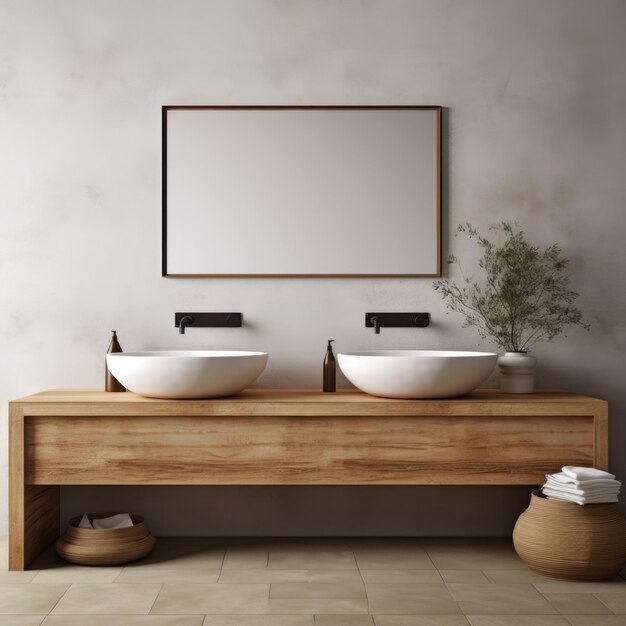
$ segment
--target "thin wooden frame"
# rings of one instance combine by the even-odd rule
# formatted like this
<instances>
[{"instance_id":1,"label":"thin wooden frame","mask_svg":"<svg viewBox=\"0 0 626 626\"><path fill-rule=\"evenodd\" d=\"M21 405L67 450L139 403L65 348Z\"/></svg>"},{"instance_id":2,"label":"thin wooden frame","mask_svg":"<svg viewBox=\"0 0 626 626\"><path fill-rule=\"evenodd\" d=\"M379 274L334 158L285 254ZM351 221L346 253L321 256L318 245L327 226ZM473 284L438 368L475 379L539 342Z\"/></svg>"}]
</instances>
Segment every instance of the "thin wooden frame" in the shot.
<instances>
[{"instance_id":1,"label":"thin wooden frame","mask_svg":"<svg viewBox=\"0 0 626 626\"><path fill-rule=\"evenodd\" d=\"M442 275L441 253L442 249L441 209L442 203L442 120L442 107L438 105L348 105L230 105L162 105L162 276L170 278L436 278ZM425 273L379 274L314 274L291 273L269 274L208 274L204 273L194 274L169 273L167 267L167 117L168 112L174 110L230 110L374 110L430 110L436 112L436 190L437 194L436 207L436 272L432 274Z\"/></svg>"}]
</instances>

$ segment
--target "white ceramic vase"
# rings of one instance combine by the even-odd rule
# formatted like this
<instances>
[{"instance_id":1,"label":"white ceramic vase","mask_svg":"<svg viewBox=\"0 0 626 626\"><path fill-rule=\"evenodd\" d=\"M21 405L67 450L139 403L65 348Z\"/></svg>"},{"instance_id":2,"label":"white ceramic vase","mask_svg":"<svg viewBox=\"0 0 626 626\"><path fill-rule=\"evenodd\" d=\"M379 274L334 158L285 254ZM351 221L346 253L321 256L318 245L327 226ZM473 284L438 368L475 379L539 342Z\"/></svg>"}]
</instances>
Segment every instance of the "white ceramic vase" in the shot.
<instances>
[{"instance_id":1,"label":"white ceramic vase","mask_svg":"<svg viewBox=\"0 0 626 626\"><path fill-rule=\"evenodd\" d=\"M509 352L507 351L504 356L499 357L498 362L500 373L500 390L505 393L529 394L534 392L535 384L534 386L536 365L536 359L524 352Z\"/></svg>"}]
</instances>

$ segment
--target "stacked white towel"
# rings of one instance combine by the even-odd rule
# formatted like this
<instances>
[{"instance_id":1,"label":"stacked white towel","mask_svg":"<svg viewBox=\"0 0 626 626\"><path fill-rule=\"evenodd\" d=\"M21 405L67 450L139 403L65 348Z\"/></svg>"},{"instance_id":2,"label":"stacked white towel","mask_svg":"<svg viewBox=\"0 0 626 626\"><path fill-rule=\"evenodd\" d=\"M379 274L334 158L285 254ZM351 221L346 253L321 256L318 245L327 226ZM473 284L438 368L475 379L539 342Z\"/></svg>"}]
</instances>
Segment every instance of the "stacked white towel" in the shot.
<instances>
[{"instance_id":1,"label":"stacked white towel","mask_svg":"<svg viewBox=\"0 0 626 626\"><path fill-rule=\"evenodd\" d=\"M549 498L573 502L581 505L593 503L604 503L617 502L621 487L621 482L617 481L615 475L598 469L585 467L565 466L560 473L546 474L546 482L542 488L543 494Z\"/></svg>"}]
</instances>

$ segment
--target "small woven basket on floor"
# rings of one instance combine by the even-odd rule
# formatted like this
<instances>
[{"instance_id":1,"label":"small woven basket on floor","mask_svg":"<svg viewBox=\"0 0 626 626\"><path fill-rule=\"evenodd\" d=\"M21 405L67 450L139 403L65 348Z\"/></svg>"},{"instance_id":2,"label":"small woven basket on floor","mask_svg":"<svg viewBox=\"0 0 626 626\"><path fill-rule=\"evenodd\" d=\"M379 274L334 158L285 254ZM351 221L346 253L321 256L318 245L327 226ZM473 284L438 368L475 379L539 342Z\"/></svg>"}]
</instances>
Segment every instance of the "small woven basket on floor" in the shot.
<instances>
[{"instance_id":1,"label":"small woven basket on floor","mask_svg":"<svg viewBox=\"0 0 626 626\"><path fill-rule=\"evenodd\" d=\"M582 506L574 503L545 498L540 489L532 492L529 507L518 519L513 532L513 541L517 553L530 570L547 577L564 580L581 581L605 580L617 575L626 562L626 521L619 511L615 503L589 504Z\"/></svg>"},{"instance_id":2,"label":"small woven basket on floor","mask_svg":"<svg viewBox=\"0 0 626 626\"><path fill-rule=\"evenodd\" d=\"M56 543L57 554L66 561L81 565L104 566L121 564L137 560L149 554L154 547L155 539L150 533L142 517L137 515L130 515L134 526L108 530L100 529L78 528L81 517L76 517L70 520L65 535L58 539ZM110 512L100 514L87 514L90 520L111 516Z\"/></svg>"}]
</instances>

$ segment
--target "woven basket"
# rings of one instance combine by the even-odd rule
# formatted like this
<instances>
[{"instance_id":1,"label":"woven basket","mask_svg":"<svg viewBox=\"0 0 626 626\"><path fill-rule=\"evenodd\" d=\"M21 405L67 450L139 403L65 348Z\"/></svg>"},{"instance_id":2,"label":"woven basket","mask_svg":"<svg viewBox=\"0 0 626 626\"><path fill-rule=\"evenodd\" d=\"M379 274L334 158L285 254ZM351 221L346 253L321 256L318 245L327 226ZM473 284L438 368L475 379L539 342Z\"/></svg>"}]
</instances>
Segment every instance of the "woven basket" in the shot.
<instances>
[{"instance_id":1,"label":"woven basket","mask_svg":"<svg viewBox=\"0 0 626 626\"><path fill-rule=\"evenodd\" d=\"M150 533L142 516L132 515L133 527L106 530L102 529L87 529L77 527L82 517L77 517L70 520L66 534L56 541L56 550L59 556L65 560L76 564L101 566L121 564L137 560L147 555L154 548L155 540ZM111 513L88 514L89 519L109 517Z\"/></svg>"},{"instance_id":2,"label":"woven basket","mask_svg":"<svg viewBox=\"0 0 626 626\"><path fill-rule=\"evenodd\" d=\"M626 521L614 503L580 505L546 498L539 489L532 492L529 507L518 519L513 532L513 541L517 553L530 570L547 577L564 580L583 581L606 580L616 575L626 563Z\"/></svg>"}]
</instances>

